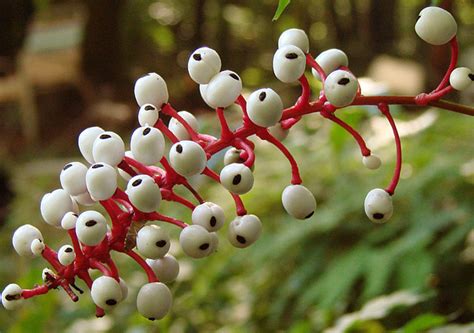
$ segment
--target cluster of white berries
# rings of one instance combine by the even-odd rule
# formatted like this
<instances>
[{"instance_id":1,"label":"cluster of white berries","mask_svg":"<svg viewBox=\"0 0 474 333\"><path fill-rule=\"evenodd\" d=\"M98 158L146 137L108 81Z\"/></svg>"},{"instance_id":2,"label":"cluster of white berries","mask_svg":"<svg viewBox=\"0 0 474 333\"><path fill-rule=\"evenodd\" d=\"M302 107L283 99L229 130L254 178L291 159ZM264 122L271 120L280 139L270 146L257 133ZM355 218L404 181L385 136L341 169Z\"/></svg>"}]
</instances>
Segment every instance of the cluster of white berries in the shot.
<instances>
[{"instance_id":1,"label":"cluster of white berries","mask_svg":"<svg viewBox=\"0 0 474 333\"><path fill-rule=\"evenodd\" d=\"M166 82L157 73L150 73L136 80L134 91L139 108L138 117L139 127L132 132L128 151L119 134L96 127L90 127L81 132L78 139L79 150L89 165L76 161L66 164L60 172L60 188L44 195L40 205L41 216L48 225L67 230L72 239L72 245L63 244L56 253L45 245L41 232L31 224L23 225L14 232L12 239L14 249L21 256L31 257L43 255L54 267L56 273L47 268L42 273L43 280L48 288L72 284L75 276L83 277L88 268L102 269L103 275L89 282L92 300L99 309L111 310L128 296L128 289L125 281L114 274L102 251L116 250L134 256L125 245L131 224L138 221L159 220L162 215L157 214L162 200L174 200L169 196L175 183L170 184L170 171L185 179L204 173L211 154L206 148L213 144L222 143L221 150L230 146L223 158L224 167L216 177L225 189L237 197L250 191L254 185L253 160L248 160L250 152L237 143L247 138L216 139L209 136L210 142L196 140L199 121L188 111L175 112L167 128L161 127L160 112L165 112L169 97ZM277 79L285 83L292 83L304 78L307 63L316 63L312 70L313 75L323 83L323 102L335 109L351 105L361 93L357 79L348 69L349 62L346 53L337 49L328 49L314 59L309 56L309 40L304 30L290 29L281 34L273 60L273 70ZM153 320L163 318L168 312L172 303L171 293L166 284L175 280L179 272L179 263L169 252L171 243L169 233L157 224L147 223L137 231L132 247L145 259L133 258L147 267L150 282L140 288L136 301L138 311L145 317ZM238 74L229 70L221 70L222 64L218 53L211 48L201 47L191 54L188 64L189 76L197 83L203 100L211 107L221 111L242 99L242 81ZM183 252L193 258L203 258L215 252L219 245L218 231L225 226L226 219L223 209L215 203L205 202L196 197L200 201L198 206L192 205L191 224L182 223L179 243ZM244 115L255 134L264 139L283 141L288 134L288 129L282 122L284 107L280 96L271 88L261 88L251 93L245 102ZM422 10L414 30L422 39L434 45L446 44L455 38L457 27L452 15L439 7L428 7ZM297 180L283 190L281 198L284 209L293 217L304 220L313 216L317 205L313 194ZM244 212L233 219L227 226L227 240L236 248L245 248L256 242L262 232L262 223L257 216ZM387 221L393 215L392 192L377 188L369 192L364 203L365 211L370 220L379 223ZM25 290L15 284L10 284L2 291L2 303L6 309L14 309L23 303ZM462 90L470 86L474 78L470 69L462 67L452 70L449 82L452 88ZM369 154L361 160L368 169L378 169L382 162L377 156ZM106 208L112 223L102 214L89 208L81 212L79 206L90 207L99 203ZM119 187L119 175L128 183L124 192ZM165 136L172 142L167 157ZM112 216L109 205L115 205L117 216ZM292 170L294 176L299 175L297 170ZM34 289L27 292L34 294Z\"/></svg>"}]
</instances>

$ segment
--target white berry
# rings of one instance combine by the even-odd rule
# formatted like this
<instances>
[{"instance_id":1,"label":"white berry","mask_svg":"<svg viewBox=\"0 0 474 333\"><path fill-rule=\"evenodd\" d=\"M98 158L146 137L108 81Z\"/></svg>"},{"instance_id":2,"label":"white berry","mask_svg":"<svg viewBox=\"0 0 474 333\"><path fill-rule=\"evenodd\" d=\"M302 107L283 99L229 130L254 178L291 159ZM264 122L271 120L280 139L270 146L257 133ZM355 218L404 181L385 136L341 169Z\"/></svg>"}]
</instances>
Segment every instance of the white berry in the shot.
<instances>
[{"instance_id":1,"label":"white berry","mask_svg":"<svg viewBox=\"0 0 474 333\"><path fill-rule=\"evenodd\" d=\"M179 264L175 257L167 253L164 257L156 259L146 259L147 264L151 267L160 282L167 283L174 281L177 277L179 273Z\"/></svg>"},{"instance_id":2,"label":"white berry","mask_svg":"<svg viewBox=\"0 0 474 333\"><path fill-rule=\"evenodd\" d=\"M465 90L471 86L474 80L474 74L471 70L470 68L464 67L460 67L453 70L450 76L450 85L455 89L460 91Z\"/></svg>"},{"instance_id":3,"label":"white berry","mask_svg":"<svg viewBox=\"0 0 474 333\"><path fill-rule=\"evenodd\" d=\"M23 291L21 287L19 285L15 284L8 284L2 292L2 304L6 310L15 310L17 309L23 304L24 300L21 295Z\"/></svg>"},{"instance_id":4,"label":"white berry","mask_svg":"<svg viewBox=\"0 0 474 333\"><path fill-rule=\"evenodd\" d=\"M168 287L164 284L160 282L155 282L146 284L140 288L137 297L137 309L140 314L146 318L150 320L158 320L163 318L169 311L171 307L172 303L172 296L170 291Z\"/></svg>"},{"instance_id":5,"label":"white berry","mask_svg":"<svg viewBox=\"0 0 474 333\"><path fill-rule=\"evenodd\" d=\"M91 289L91 296L95 304L101 308L105 310L111 310L123 299L122 290L120 283L115 280L114 278L106 276L101 276L93 281Z\"/></svg>"},{"instance_id":6,"label":"white berry","mask_svg":"<svg viewBox=\"0 0 474 333\"><path fill-rule=\"evenodd\" d=\"M61 227L66 230L74 229L75 228L78 216L79 215L73 212L67 212L63 217L61 221Z\"/></svg>"},{"instance_id":7,"label":"white berry","mask_svg":"<svg viewBox=\"0 0 474 333\"><path fill-rule=\"evenodd\" d=\"M314 196L305 186L301 185L288 185L282 193L282 203L287 213L294 217L298 219L308 219L313 215L317 205Z\"/></svg>"},{"instance_id":8,"label":"white berry","mask_svg":"<svg viewBox=\"0 0 474 333\"><path fill-rule=\"evenodd\" d=\"M150 73L142 77L137 80L134 87L134 92L136 100L139 106L143 106L145 104L153 104L156 108L161 109L162 105L168 102L169 96L167 87L166 83L162 77L156 73Z\"/></svg>"},{"instance_id":9,"label":"white berry","mask_svg":"<svg viewBox=\"0 0 474 333\"><path fill-rule=\"evenodd\" d=\"M170 245L170 240L168 232L162 228L156 225L146 225L138 232L136 240L136 244L138 252L147 258L153 259L157 259L162 257L169 251Z\"/></svg>"},{"instance_id":10,"label":"white berry","mask_svg":"<svg viewBox=\"0 0 474 333\"><path fill-rule=\"evenodd\" d=\"M92 152L94 142L97 137L105 131L99 127L89 127L81 132L78 138L78 143L79 149L84 158L91 164L93 164L94 160Z\"/></svg>"},{"instance_id":11,"label":"white berry","mask_svg":"<svg viewBox=\"0 0 474 333\"><path fill-rule=\"evenodd\" d=\"M263 127L269 127L275 125L280 119L282 115L283 109L283 104L281 99L279 95L273 90L269 88L263 88L265 89L260 89L252 93L249 97L247 101L247 109L248 115L251 121L257 125Z\"/></svg>"},{"instance_id":12,"label":"white berry","mask_svg":"<svg viewBox=\"0 0 474 333\"><path fill-rule=\"evenodd\" d=\"M74 201L78 204L85 206L90 206L95 204L96 202L97 201L93 199L88 191L85 191L85 192L73 197ZM86 184L87 186L87 181Z\"/></svg>"},{"instance_id":13,"label":"white berry","mask_svg":"<svg viewBox=\"0 0 474 333\"><path fill-rule=\"evenodd\" d=\"M364 206L366 214L370 220L377 223L381 223L385 222L389 220L393 213L393 207L392 198L389 193L382 189L377 188L370 191L367 195L365 199Z\"/></svg>"},{"instance_id":14,"label":"white berry","mask_svg":"<svg viewBox=\"0 0 474 333\"><path fill-rule=\"evenodd\" d=\"M105 163L97 163L92 165L89 169L86 174L86 181L87 189L91 197L96 200L106 200L110 198L115 192L117 188L117 173L115 169L111 166Z\"/></svg>"},{"instance_id":15,"label":"white berry","mask_svg":"<svg viewBox=\"0 0 474 333\"><path fill-rule=\"evenodd\" d=\"M347 67L349 62L347 55L341 50L333 48L334 49L329 49L324 51L317 56L315 60L319 65L326 75L328 75L342 66ZM313 67L312 73L318 80L322 80L321 79L317 71Z\"/></svg>"},{"instance_id":16,"label":"white berry","mask_svg":"<svg viewBox=\"0 0 474 333\"><path fill-rule=\"evenodd\" d=\"M184 126L176 119L175 118L171 118L171 119L168 126L169 130L180 140L189 140L190 136L188 132ZM181 111L177 114L182 117L184 121L186 121L193 130L196 131L198 130L198 124L197 120L194 116L194 115L186 111Z\"/></svg>"},{"instance_id":17,"label":"white berry","mask_svg":"<svg viewBox=\"0 0 474 333\"><path fill-rule=\"evenodd\" d=\"M233 193L238 194L244 194L248 192L252 189L254 183L254 179L253 174L250 168L241 163L233 163L226 166L221 170L220 177L220 181L223 186L228 190Z\"/></svg>"},{"instance_id":18,"label":"white berry","mask_svg":"<svg viewBox=\"0 0 474 333\"><path fill-rule=\"evenodd\" d=\"M309 53L309 40L307 35L305 31L300 29L292 28L293 29L288 29L283 32L280 36L278 42L278 47L281 48L288 45L292 45L297 47L305 53Z\"/></svg>"},{"instance_id":19,"label":"white berry","mask_svg":"<svg viewBox=\"0 0 474 333\"><path fill-rule=\"evenodd\" d=\"M79 241L88 246L93 246L97 245L105 238L107 230L107 224L106 220L104 216L98 212L94 211L85 211L79 215L76 224L76 233Z\"/></svg>"},{"instance_id":20,"label":"white berry","mask_svg":"<svg viewBox=\"0 0 474 333\"><path fill-rule=\"evenodd\" d=\"M207 104L214 108L219 108L217 107L225 108L233 104L241 93L242 89L242 82L239 76L234 72L229 70L225 70L217 74L211 79L206 88L205 94L206 98L205 99Z\"/></svg>"},{"instance_id":21,"label":"white berry","mask_svg":"<svg viewBox=\"0 0 474 333\"><path fill-rule=\"evenodd\" d=\"M237 216L229 225L228 232L227 236L230 243L234 246L240 248L244 248L249 246L255 242L259 237L261 233L262 227L261 221L257 216L253 215L245 215L243 216Z\"/></svg>"},{"instance_id":22,"label":"white berry","mask_svg":"<svg viewBox=\"0 0 474 333\"><path fill-rule=\"evenodd\" d=\"M45 194L41 201L40 208L41 214L46 223L56 227L59 227L63 217L66 213L71 211L75 211L73 201L69 194L65 190L61 189L57 189L50 193Z\"/></svg>"},{"instance_id":23,"label":"white berry","mask_svg":"<svg viewBox=\"0 0 474 333\"><path fill-rule=\"evenodd\" d=\"M277 79L285 83L291 83L297 81L304 73L306 66L306 60L305 55L301 49L292 45L288 45L278 49L275 53L273 59L273 70L275 75Z\"/></svg>"},{"instance_id":24,"label":"white berry","mask_svg":"<svg viewBox=\"0 0 474 333\"><path fill-rule=\"evenodd\" d=\"M58 259L61 264L65 266L69 265L74 262L75 258L75 253L73 247L69 245L64 245L59 249L57 253Z\"/></svg>"},{"instance_id":25,"label":"white berry","mask_svg":"<svg viewBox=\"0 0 474 333\"><path fill-rule=\"evenodd\" d=\"M447 43L457 34L457 24L453 16L447 11L438 7L431 6L425 8L419 13L419 17L415 25L415 30L418 36L426 42L433 45L442 45Z\"/></svg>"},{"instance_id":26,"label":"white berry","mask_svg":"<svg viewBox=\"0 0 474 333\"><path fill-rule=\"evenodd\" d=\"M344 107L351 104L354 100L357 94L359 86L358 82L354 75L347 71L343 70L336 70L328 75L324 84L324 92L327 99L331 104L337 107Z\"/></svg>"},{"instance_id":27,"label":"white berry","mask_svg":"<svg viewBox=\"0 0 474 333\"><path fill-rule=\"evenodd\" d=\"M130 146L133 157L138 161L146 165L152 165L158 163L163 156L165 147L165 142L163 134L158 129L148 126L137 128L132 134Z\"/></svg>"},{"instance_id":28,"label":"white berry","mask_svg":"<svg viewBox=\"0 0 474 333\"><path fill-rule=\"evenodd\" d=\"M44 250L45 249L45 245L43 241L39 239L34 239L31 243L31 248L30 246L31 252L34 256L40 256Z\"/></svg>"},{"instance_id":29,"label":"white berry","mask_svg":"<svg viewBox=\"0 0 474 333\"><path fill-rule=\"evenodd\" d=\"M233 163L242 163L244 162L242 158L240 157L241 151L241 150L234 147L229 148L224 155L223 163L226 166Z\"/></svg>"},{"instance_id":30,"label":"white berry","mask_svg":"<svg viewBox=\"0 0 474 333\"><path fill-rule=\"evenodd\" d=\"M201 47L193 52L189 59L188 64L188 71L190 76L196 83L201 84L208 84L212 77L219 73L221 66L221 60L218 53L214 50L210 48L206 47Z\"/></svg>"},{"instance_id":31,"label":"white berry","mask_svg":"<svg viewBox=\"0 0 474 333\"><path fill-rule=\"evenodd\" d=\"M196 225L200 225L205 228L210 232L213 232L221 229L224 224L225 220L224 210L218 205L214 203L210 202L206 202L199 205L193 210L192 215L192 223Z\"/></svg>"},{"instance_id":32,"label":"white berry","mask_svg":"<svg viewBox=\"0 0 474 333\"><path fill-rule=\"evenodd\" d=\"M197 143L193 141L184 140L176 143L170 148L169 156L169 160L171 165L175 170L179 174L185 177L188 177L199 174L205 169L207 163L207 159L206 154L202 147Z\"/></svg>"},{"instance_id":33,"label":"white berry","mask_svg":"<svg viewBox=\"0 0 474 333\"><path fill-rule=\"evenodd\" d=\"M211 251L211 243L212 239L210 234L205 228L200 225L191 225L186 227L181 231L179 239L182 248L185 254L191 257L196 258L201 258L209 255Z\"/></svg>"},{"instance_id":34,"label":"white berry","mask_svg":"<svg viewBox=\"0 0 474 333\"><path fill-rule=\"evenodd\" d=\"M79 162L72 162L65 165L62 170L60 174L60 181L61 185L71 196L75 196L85 192L87 190L85 178L88 168L83 164Z\"/></svg>"},{"instance_id":35,"label":"white berry","mask_svg":"<svg viewBox=\"0 0 474 333\"><path fill-rule=\"evenodd\" d=\"M40 231L35 227L29 224L25 224L27 225L20 226L14 233L12 237L12 244L16 252L21 256L31 257L35 255L31 249L33 241L38 240L43 244L43 237Z\"/></svg>"},{"instance_id":36,"label":"white berry","mask_svg":"<svg viewBox=\"0 0 474 333\"><path fill-rule=\"evenodd\" d=\"M159 118L159 109L155 106L151 104L145 104L140 107L138 114L138 119L140 126L154 126L158 120Z\"/></svg>"},{"instance_id":37,"label":"white berry","mask_svg":"<svg viewBox=\"0 0 474 333\"><path fill-rule=\"evenodd\" d=\"M368 156L363 156L362 159L363 164L369 169L373 170L378 169L381 165L381 161L379 157L375 155L372 154Z\"/></svg>"},{"instance_id":38,"label":"white berry","mask_svg":"<svg viewBox=\"0 0 474 333\"><path fill-rule=\"evenodd\" d=\"M137 175L130 179L127 186L126 192L132 204L141 211L148 213L158 210L162 198L159 186L155 182L151 176L145 175Z\"/></svg>"},{"instance_id":39,"label":"white berry","mask_svg":"<svg viewBox=\"0 0 474 333\"><path fill-rule=\"evenodd\" d=\"M122 161L125 154L125 146L123 141L120 136L113 132L109 131L101 134L97 137L93 144L93 158L96 163L106 163L112 166L116 166Z\"/></svg>"}]
</instances>

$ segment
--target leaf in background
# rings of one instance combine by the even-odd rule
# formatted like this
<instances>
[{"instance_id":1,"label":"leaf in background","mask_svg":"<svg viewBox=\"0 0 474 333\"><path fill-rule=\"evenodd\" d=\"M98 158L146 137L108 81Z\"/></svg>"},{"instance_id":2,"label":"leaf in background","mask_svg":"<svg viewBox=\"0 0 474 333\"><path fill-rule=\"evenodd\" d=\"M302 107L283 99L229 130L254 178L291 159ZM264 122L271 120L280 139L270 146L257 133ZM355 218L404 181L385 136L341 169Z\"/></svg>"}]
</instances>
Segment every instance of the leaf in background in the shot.
<instances>
[{"instance_id":1,"label":"leaf in background","mask_svg":"<svg viewBox=\"0 0 474 333\"><path fill-rule=\"evenodd\" d=\"M403 327L402 332L405 333L415 333L425 331L432 328L440 326L446 323L447 319L443 316L437 314L427 313L419 316L411 320Z\"/></svg>"},{"instance_id":2,"label":"leaf in background","mask_svg":"<svg viewBox=\"0 0 474 333\"><path fill-rule=\"evenodd\" d=\"M442 2L442 0L432 0L431 3L432 6L440 6Z\"/></svg>"},{"instance_id":3,"label":"leaf in background","mask_svg":"<svg viewBox=\"0 0 474 333\"><path fill-rule=\"evenodd\" d=\"M288 5L290 4L291 0L279 0L278 6L274 16L272 20L273 21L274 21L278 20L281 15Z\"/></svg>"},{"instance_id":4,"label":"leaf in background","mask_svg":"<svg viewBox=\"0 0 474 333\"><path fill-rule=\"evenodd\" d=\"M397 276L398 280L398 287L405 289L418 288L421 286L425 285L429 275L433 272L435 261L432 254L425 250L415 250L413 252L405 254L401 259Z\"/></svg>"}]
</instances>

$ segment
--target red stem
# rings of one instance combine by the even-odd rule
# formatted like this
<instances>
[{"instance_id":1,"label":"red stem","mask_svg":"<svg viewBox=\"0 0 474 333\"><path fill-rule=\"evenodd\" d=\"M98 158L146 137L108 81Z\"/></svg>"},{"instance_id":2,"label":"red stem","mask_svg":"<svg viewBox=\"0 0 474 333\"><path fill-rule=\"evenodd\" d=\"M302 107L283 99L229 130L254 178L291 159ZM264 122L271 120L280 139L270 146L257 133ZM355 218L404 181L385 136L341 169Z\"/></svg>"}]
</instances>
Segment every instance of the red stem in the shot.
<instances>
[{"instance_id":1,"label":"red stem","mask_svg":"<svg viewBox=\"0 0 474 333\"><path fill-rule=\"evenodd\" d=\"M155 282L159 282L159 281L151 267L147 264L145 260L136 253L133 251L127 251L123 252L125 253L137 262L144 270L147 275L149 283L150 282L151 283Z\"/></svg>"}]
</instances>

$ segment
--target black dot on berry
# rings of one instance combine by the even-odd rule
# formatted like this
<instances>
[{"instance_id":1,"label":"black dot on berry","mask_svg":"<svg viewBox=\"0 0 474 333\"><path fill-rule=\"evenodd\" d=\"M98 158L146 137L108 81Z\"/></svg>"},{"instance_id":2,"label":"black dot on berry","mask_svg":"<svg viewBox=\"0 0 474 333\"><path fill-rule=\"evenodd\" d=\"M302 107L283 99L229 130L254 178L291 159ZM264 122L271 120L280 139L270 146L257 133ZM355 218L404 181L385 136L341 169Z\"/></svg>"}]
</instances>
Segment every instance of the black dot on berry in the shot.
<instances>
[{"instance_id":1,"label":"black dot on berry","mask_svg":"<svg viewBox=\"0 0 474 333\"><path fill-rule=\"evenodd\" d=\"M200 248L198 249L203 250L207 250L209 248L210 244L208 243L204 243L198 247Z\"/></svg>"},{"instance_id":2,"label":"black dot on berry","mask_svg":"<svg viewBox=\"0 0 474 333\"><path fill-rule=\"evenodd\" d=\"M71 163L67 164L63 167L63 170L67 170L68 168L72 167L73 164Z\"/></svg>"},{"instance_id":3,"label":"black dot on berry","mask_svg":"<svg viewBox=\"0 0 474 333\"><path fill-rule=\"evenodd\" d=\"M66 253L70 253L74 250L73 249L69 247L64 250Z\"/></svg>"},{"instance_id":4,"label":"black dot on berry","mask_svg":"<svg viewBox=\"0 0 474 333\"><path fill-rule=\"evenodd\" d=\"M85 223L85 224L87 227L91 227L97 224L98 223L94 220L90 220Z\"/></svg>"},{"instance_id":5,"label":"black dot on berry","mask_svg":"<svg viewBox=\"0 0 474 333\"><path fill-rule=\"evenodd\" d=\"M98 138L102 139L106 139L111 138L111 135L107 134L103 134Z\"/></svg>"},{"instance_id":6,"label":"black dot on berry","mask_svg":"<svg viewBox=\"0 0 474 333\"><path fill-rule=\"evenodd\" d=\"M307 219L313 216L314 215L314 211L313 211L304 218Z\"/></svg>"},{"instance_id":7,"label":"black dot on berry","mask_svg":"<svg viewBox=\"0 0 474 333\"><path fill-rule=\"evenodd\" d=\"M146 105L144 109L147 111L151 111L157 109L152 105Z\"/></svg>"},{"instance_id":8,"label":"black dot on berry","mask_svg":"<svg viewBox=\"0 0 474 333\"><path fill-rule=\"evenodd\" d=\"M144 137L145 136L151 132L151 128L149 127L148 127L144 129L142 133L143 133Z\"/></svg>"},{"instance_id":9,"label":"black dot on berry","mask_svg":"<svg viewBox=\"0 0 474 333\"><path fill-rule=\"evenodd\" d=\"M288 53L284 56L288 59L292 59L290 60L298 58L298 55L297 54L292 52L293 53Z\"/></svg>"},{"instance_id":10,"label":"black dot on berry","mask_svg":"<svg viewBox=\"0 0 474 333\"><path fill-rule=\"evenodd\" d=\"M468 77L469 77L471 81L474 81L474 74L470 73L469 75L468 73Z\"/></svg>"},{"instance_id":11,"label":"black dot on berry","mask_svg":"<svg viewBox=\"0 0 474 333\"><path fill-rule=\"evenodd\" d=\"M246 241L245 237L238 235L237 234L236 238L239 243L244 244L246 243Z\"/></svg>"},{"instance_id":12,"label":"black dot on berry","mask_svg":"<svg viewBox=\"0 0 474 333\"><path fill-rule=\"evenodd\" d=\"M132 187L133 185L134 187L140 185L142 183L142 179L138 179L136 180L132 183Z\"/></svg>"},{"instance_id":13,"label":"black dot on berry","mask_svg":"<svg viewBox=\"0 0 474 333\"><path fill-rule=\"evenodd\" d=\"M379 220L384 218L384 214L380 213L375 213L374 215L373 213L373 218Z\"/></svg>"},{"instance_id":14,"label":"black dot on berry","mask_svg":"<svg viewBox=\"0 0 474 333\"><path fill-rule=\"evenodd\" d=\"M76 217L78 217L78 214L74 213L72 215Z\"/></svg>"},{"instance_id":15,"label":"black dot on berry","mask_svg":"<svg viewBox=\"0 0 474 333\"><path fill-rule=\"evenodd\" d=\"M156 246L161 248L165 246L167 243L165 240L160 240L159 242L158 240L155 244Z\"/></svg>"},{"instance_id":16,"label":"black dot on berry","mask_svg":"<svg viewBox=\"0 0 474 333\"><path fill-rule=\"evenodd\" d=\"M196 52L193 56L193 58L197 61L203 60L202 59L202 58L201 54L197 53Z\"/></svg>"},{"instance_id":17,"label":"black dot on berry","mask_svg":"<svg viewBox=\"0 0 474 333\"><path fill-rule=\"evenodd\" d=\"M266 97L266 92L261 92L259 95L259 99L260 101L264 101Z\"/></svg>"},{"instance_id":18,"label":"black dot on berry","mask_svg":"<svg viewBox=\"0 0 474 333\"><path fill-rule=\"evenodd\" d=\"M110 306L116 305L117 303L117 301L113 299L108 299L107 301L106 299L106 304Z\"/></svg>"},{"instance_id":19,"label":"black dot on berry","mask_svg":"<svg viewBox=\"0 0 474 333\"><path fill-rule=\"evenodd\" d=\"M340 85L344 85L344 86L348 84L350 81L350 79L348 78L343 78L339 80L338 83Z\"/></svg>"},{"instance_id":20,"label":"black dot on berry","mask_svg":"<svg viewBox=\"0 0 474 333\"><path fill-rule=\"evenodd\" d=\"M151 317L149 318L148 319L148 320L153 321L155 321L155 318Z\"/></svg>"},{"instance_id":21,"label":"black dot on berry","mask_svg":"<svg viewBox=\"0 0 474 333\"><path fill-rule=\"evenodd\" d=\"M178 153L182 153L183 152L183 148L181 144L178 144L176 147L177 154Z\"/></svg>"},{"instance_id":22,"label":"black dot on berry","mask_svg":"<svg viewBox=\"0 0 474 333\"><path fill-rule=\"evenodd\" d=\"M212 216L210 220L210 225L213 227L216 225L217 221L215 216Z\"/></svg>"},{"instance_id":23,"label":"black dot on berry","mask_svg":"<svg viewBox=\"0 0 474 333\"><path fill-rule=\"evenodd\" d=\"M5 296L5 299L9 301L12 301L17 299L16 296L17 295L11 295L9 294Z\"/></svg>"},{"instance_id":24,"label":"black dot on berry","mask_svg":"<svg viewBox=\"0 0 474 333\"><path fill-rule=\"evenodd\" d=\"M229 76L238 81L239 81L239 77L234 73L230 73L232 74L229 74Z\"/></svg>"},{"instance_id":25,"label":"black dot on berry","mask_svg":"<svg viewBox=\"0 0 474 333\"><path fill-rule=\"evenodd\" d=\"M238 185L241 181L242 177L239 173L238 175L234 176L232 183L234 185Z\"/></svg>"},{"instance_id":26,"label":"black dot on berry","mask_svg":"<svg viewBox=\"0 0 474 333\"><path fill-rule=\"evenodd\" d=\"M95 169L100 168L104 166L103 164L94 164L92 167L92 169Z\"/></svg>"}]
</instances>

